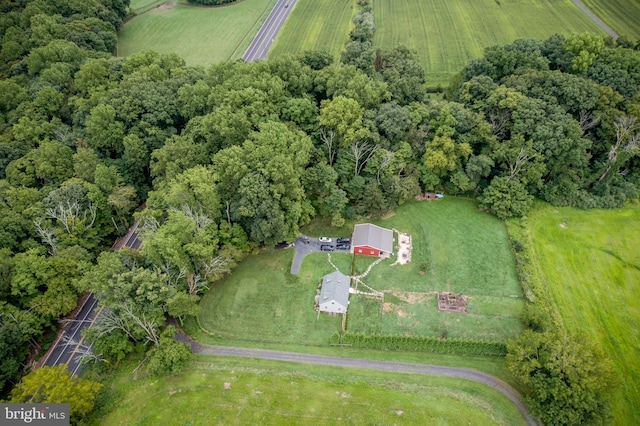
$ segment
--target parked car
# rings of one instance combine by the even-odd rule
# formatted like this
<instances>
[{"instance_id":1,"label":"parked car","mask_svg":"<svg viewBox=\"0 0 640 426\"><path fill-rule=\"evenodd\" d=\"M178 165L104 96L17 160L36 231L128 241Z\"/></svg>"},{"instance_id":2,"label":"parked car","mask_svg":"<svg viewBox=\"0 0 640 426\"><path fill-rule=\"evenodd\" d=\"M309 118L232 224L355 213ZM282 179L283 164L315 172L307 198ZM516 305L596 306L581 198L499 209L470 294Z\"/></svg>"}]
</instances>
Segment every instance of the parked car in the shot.
<instances>
[{"instance_id":1,"label":"parked car","mask_svg":"<svg viewBox=\"0 0 640 426\"><path fill-rule=\"evenodd\" d=\"M324 244L320 246L321 251L334 251L334 246L326 244Z\"/></svg>"},{"instance_id":2,"label":"parked car","mask_svg":"<svg viewBox=\"0 0 640 426\"><path fill-rule=\"evenodd\" d=\"M350 250L350 244L337 244L336 247L337 250Z\"/></svg>"},{"instance_id":3,"label":"parked car","mask_svg":"<svg viewBox=\"0 0 640 426\"><path fill-rule=\"evenodd\" d=\"M325 243L329 243L333 240L331 238L327 237L320 237L319 240L320 242Z\"/></svg>"},{"instance_id":4,"label":"parked car","mask_svg":"<svg viewBox=\"0 0 640 426\"><path fill-rule=\"evenodd\" d=\"M344 243L349 244L351 243L351 239L347 237L341 237L336 240L336 242L340 244Z\"/></svg>"}]
</instances>

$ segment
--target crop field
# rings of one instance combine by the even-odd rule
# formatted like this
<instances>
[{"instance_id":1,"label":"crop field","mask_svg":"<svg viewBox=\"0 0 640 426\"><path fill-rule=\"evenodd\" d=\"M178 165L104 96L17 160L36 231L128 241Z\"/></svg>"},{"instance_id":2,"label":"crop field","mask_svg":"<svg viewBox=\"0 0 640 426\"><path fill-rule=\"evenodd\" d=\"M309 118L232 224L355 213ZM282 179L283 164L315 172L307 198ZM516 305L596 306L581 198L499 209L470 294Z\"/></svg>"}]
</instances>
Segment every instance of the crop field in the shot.
<instances>
[{"instance_id":1,"label":"crop field","mask_svg":"<svg viewBox=\"0 0 640 426\"><path fill-rule=\"evenodd\" d=\"M582 0L587 7L620 36L625 36L634 42L640 38L640 2L636 0Z\"/></svg>"},{"instance_id":2,"label":"crop field","mask_svg":"<svg viewBox=\"0 0 640 426\"><path fill-rule=\"evenodd\" d=\"M503 341L520 333L523 329L520 317L524 305L510 250L506 229L503 223L488 213L478 212L476 202L448 197L439 201L410 202L397 209L395 215L376 224L410 234L412 238L412 260L408 264L390 266L395 259L386 260L374 267L362 281L371 287L386 293L383 301L352 294L349 310L349 330L353 332L371 332L395 334L415 334L455 338L471 338ZM461 293L467 297L468 314L442 312L437 309L437 292ZM356 274L364 272L371 261L367 256L356 256Z\"/></svg>"},{"instance_id":3,"label":"crop field","mask_svg":"<svg viewBox=\"0 0 640 426\"><path fill-rule=\"evenodd\" d=\"M273 6L276 0L244 0L235 4L216 7L200 7L183 4L168 3L137 16L125 24L118 33L118 56L127 56L141 51L152 50L162 53L176 53L185 59L188 65L201 65L205 66L215 63L240 58L246 48ZM141 8L145 0L139 0Z\"/></svg>"},{"instance_id":4,"label":"crop field","mask_svg":"<svg viewBox=\"0 0 640 426\"><path fill-rule=\"evenodd\" d=\"M548 283L567 329L586 334L599 343L604 351L611 359L619 375L619 387L612 398L616 425L635 424L640 416L640 359L638 352L640 345L640 304L638 297L640 293L640 205L618 210L594 210L586 211L568 208L554 208L545 204L529 214L528 225L534 244L535 254L544 282Z\"/></svg>"},{"instance_id":5,"label":"crop field","mask_svg":"<svg viewBox=\"0 0 640 426\"><path fill-rule=\"evenodd\" d=\"M376 29L374 44L379 47L391 48L401 44L417 51L420 60L426 72L428 86L447 85L451 77L458 72L471 60L482 56L485 48L493 45L509 43L519 38L546 38L556 33L565 34L588 31L606 35L590 18L569 0L393 0L373 0Z\"/></svg>"},{"instance_id":6,"label":"crop field","mask_svg":"<svg viewBox=\"0 0 640 426\"><path fill-rule=\"evenodd\" d=\"M196 356L182 373L164 377L131 379L132 373L124 371L112 379L105 392L113 392L110 404L92 418L91 424L111 425L120 424L191 424L195 425L230 424L289 425L302 424L395 424L399 425L432 424L465 425L469 424L522 425L528 424L515 406L502 394L485 385L460 379L414 374L409 374L284 363L261 360L234 359L214 357Z\"/></svg>"},{"instance_id":7,"label":"crop field","mask_svg":"<svg viewBox=\"0 0 640 426\"><path fill-rule=\"evenodd\" d=\"M277 38L270 52L271 57L287 53L296 53L308 50L322 50L333 54L337 57L347 42L351 24L351 19L355 12L355 0L298 0L295 7Z\"/></svg>"},{"instance_id":8,"label":"crop field","mask_svg":"<svg viewBox=\"0 0 640 426\"><path fill-rule=\"evenodd\" d=\"M390 266L393 260L389 259L375 266L363 282L375 289L389 291L384 302L358 295L351 295L347 328L353 332L427 335L504 341L522 331L520 316L523 306L504 224L488 213L478 212L476 202L461 199L447 198L436 202L410 202L398 208L395 215L376 224L410 233L413 238L413 258L410 264ZM324 253L310 254L304 259L300 273L294 276L289 273L294 249L287 249L254 255L244 261L227 277L214 285L201 301L200 323L203 328L223 338L289 344L325 345L333 332L340 329L341 317L319 316L312 308L317 285L324 275L334 270ZM449 291L467 295L469 314L438 312L435 292ZM338 231L327 229L322 222L304 230L308 235L351 235L352 225ZM345 275L351 272L351 254L331 253L331 260ZM362 273L374 259L369 257L356 256L356 274ZM360 285L359 290L368 291Z\"/></svg>"}]
</instances>

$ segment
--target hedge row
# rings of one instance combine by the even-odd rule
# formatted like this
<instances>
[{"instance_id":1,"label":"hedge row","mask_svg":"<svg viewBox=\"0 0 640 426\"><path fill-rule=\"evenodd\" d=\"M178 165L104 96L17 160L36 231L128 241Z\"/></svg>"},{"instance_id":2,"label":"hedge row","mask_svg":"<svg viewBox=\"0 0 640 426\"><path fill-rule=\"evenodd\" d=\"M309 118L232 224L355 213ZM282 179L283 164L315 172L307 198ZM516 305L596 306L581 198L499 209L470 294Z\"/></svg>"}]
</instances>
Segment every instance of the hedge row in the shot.
<instances>
[{"instance_id":1,"label":"hedge row","mask_svg":"<svg viewBox=\"0 0 640 426\"><path fill-rule=\"evenodd\" d=\"M235 2L237 0L188 0L189 2L194 4L209 5L218 5Z\"/></svg>"},{"instance_id":2,"label":"hedge row","mask_svg":"<svg viewBox=\"0 0 640 426\"><path fill-rule=\"evenodd\" d=\"M523 320L526 326L536 331L544 331L563 327L560 315L548 288L539 278L543 275L535 269L538 263L532 261L532 249L533 245L530 233L526 225L527 218L509 220L507 224L510 237L511 247L515 263L517 276L526 301L525 310Z\"/></svg>"},{"instance_id":3,"label":"hedge row","mask_svg":"<svg viewBox=\"0 0 640 426\"><path fill-rule=\"evenodd\" d=\"M424 352L442 354L470 355L475 356L496 356L501 357L506 355L506 343L502 342L476 340L470 339L443 339L435 337L425 336L413 336L397 335L375 334L370 335L366 334L345 332L342 336L342 340L340 340L340 335L336 332L331 338L331 344L342 344L351 345L356 348L362 348L388 350L415 352Z\"/></svg>"}]
</instances>

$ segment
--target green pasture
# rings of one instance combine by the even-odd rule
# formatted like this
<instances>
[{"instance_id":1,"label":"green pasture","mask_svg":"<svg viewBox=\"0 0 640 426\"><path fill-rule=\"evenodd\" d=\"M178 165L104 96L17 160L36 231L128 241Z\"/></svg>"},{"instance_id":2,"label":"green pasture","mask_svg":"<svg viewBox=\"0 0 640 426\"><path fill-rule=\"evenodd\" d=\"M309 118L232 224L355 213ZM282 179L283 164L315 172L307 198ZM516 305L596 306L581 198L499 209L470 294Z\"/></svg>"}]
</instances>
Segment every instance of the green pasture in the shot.
<instances>
[{"instance_id":1,"label":"green pasture","mask_svg":"<svg viewBox=\"0 0 640 426\"><path fill-rule=\"evenodd\" d=\"M617 371L620 385L612 399L614 406L615 424L625 425L637 423L640 413L640 311L640 303L638 297L640 293L640 205L617 210L592 210L586 211L569 208L556 208L546 205L538 208L529 215L528 228L534 241L535 257L544 280L551 290L559 311L568 330L583 333L597 341L614 364Z\"/></svg>"},{"instance_id":2,"label":"green pasture","mask_svg":"<svg viewBox=\"0 0 640 426\"><path fill-rule=\"evenodd\" d=\"M376 221L378 225L410 234L412 238L412 261L404 265L391 265L396 258L386 260L374 267L362 281L373 289L386 292L383 301L356 295L350 297L348 329L353 332L374 332L394 334L414 334L456 338L473 338L489 340L505 340L520 333L523 329L520 319L524 303L516 276L505 226L492 215L478 211L476 202L448 197L438 201L411 202L398 208L393 216L387 219ZM468 314L438 312L437 293L445 291L464 294L467 298ZM370 257L356 256L356 274L362 274L372 261Z\"/></svg>"},{"instance_id":3,"label":"green pasture","mask_svg":"<svg viewBox=\"0 0 640 426\"><path fill-rule=\"evenodd\" d=\"M379 47L391 48L401 44L417 51L419 59L426 70L427 84L431 86L444 85L471 60L482 56L485 48L494 45L510 43L519 38L535 38L544 39L556 33L565 34L588 31L606 35L590 18L569 0L396 0L373 0L376 29L374 44Z\"/></svg>"},{"instance_id":4,"label":"green pasture","mask_svg":"<svg viewBox=\"0 0 640 426\"><path fill-rule=\"evenodd\" d=\"M337 58L348 40L348 36L351 26L351 20L356 10L356 0L298 0L286 23L277 38L270 52L271 57L289 53L296 53L308 50L321 50L334 54Z\"/></svg>"},{"instance_id":5,"label":"green pasture","mask_svg":"<svg viewBox=\"0 0 640 426\"><path fill-rule=\"evenodd\" d=\"M199 425L230 424L290 425L305 424L395 424L399 425L432 424L466 425L470 424L521 425L527 424L515 406L505 396L485 385L465 380L444 377L285 363L263 360L234 359L199 355L193 360L183 372L166 377L133 379L130 368L113 377L103 392L103 399L106 406L96 414L90 423L102 425L127 424L146 425L165 424L169 425L186 424Z\"/></svg>"},{"instance_id":6,"label":"green pasture","mask_svg":"<svg viewBox=\"0 0 640 426\"><path fill-rule=\"evenodd\" d=\"M636 0L582 0L587 7L620 36L625 36L631 40L636 42L640 37L640 2Z\"/></svg>"},{"instance_id":7,"label":"green pasture","mask_svg":"<svg viewBox=\"0 0 640 426\"><path fill-rule=\"evenodd\" d=\"M215 7L203 7L184 4L167 4L139 15L124 24L118 33L118 56L124 57L142 51L152 50L162 53L177 53L190 65L206 65L240 58L271 9L277 0L244 0L233 4ZM146 0L138 0L141 8Z\"/></svg>"}]
</instances>

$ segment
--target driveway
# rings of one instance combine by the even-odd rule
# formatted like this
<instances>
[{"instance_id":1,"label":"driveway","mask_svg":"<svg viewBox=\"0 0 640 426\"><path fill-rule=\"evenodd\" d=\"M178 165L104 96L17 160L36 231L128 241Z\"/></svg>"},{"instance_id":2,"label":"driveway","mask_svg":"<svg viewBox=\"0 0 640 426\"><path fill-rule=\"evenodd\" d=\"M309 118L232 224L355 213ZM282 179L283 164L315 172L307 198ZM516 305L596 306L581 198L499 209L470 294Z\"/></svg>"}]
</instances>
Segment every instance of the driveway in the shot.
<instances>
[{"instance_id":1,"label":"driveway","mask_svg":"<svg viewBox=\"0 0 640 426\"><path fill-rule=\"evenodd\" d=\"M337 238L332 238L332 243L322 243L316 238L303 235L294 241L295 253L290 272L291 274L296 275L299 273L303 259L307 254L315 252L321 252L321 245L329 244L335 247ZM343 253L347 253L349 250L335 250L335 252Z\"/></svg>"}]
</instances>

